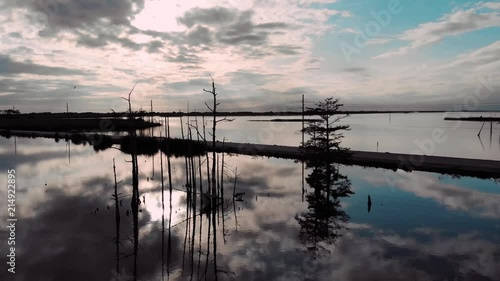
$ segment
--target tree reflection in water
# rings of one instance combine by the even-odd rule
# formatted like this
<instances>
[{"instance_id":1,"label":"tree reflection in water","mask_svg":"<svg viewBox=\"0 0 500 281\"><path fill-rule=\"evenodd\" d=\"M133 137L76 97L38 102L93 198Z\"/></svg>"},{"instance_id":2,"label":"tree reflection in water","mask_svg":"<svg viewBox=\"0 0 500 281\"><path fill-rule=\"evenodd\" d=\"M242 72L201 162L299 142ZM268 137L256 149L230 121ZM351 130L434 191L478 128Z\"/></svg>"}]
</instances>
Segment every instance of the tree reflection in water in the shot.
<instances>
[{"instance_id":1,"label":"tree reflection in water","mask_svg":"<svg viewBox=\"0 0 500 281\"><path fill-rule=\"evenodd\" d=\"M329 163L326 161L309 161L306 166L313 171L307 176L306 181L313 191L306 195L306 200L308 204L308 210L296 216L296 219L300 225L301 230L299 236L302 243L307 246L307 251L315 254L324 249L321 245L322 243L331 244L342 235L340 233L343 226L348 222L349 217L342 208L340 200L353 194L350 181L346 176L340 174L334 163Z\"/></svg>"},{"instance_id":2,"label":"tree reflection in water","mask_svg":"<svg viewBox=\"0 0 500 281\"><path fill-rule=\"evenodd\" d=\"M309 135L309 140L302 146L313 155L306 162L306 167L312 171L305 180L313 191L305 195L308 206L307 212L296 215L296 219L300 225L301 230L299 235L301 242L305 245L308 252L312 252L314 256L320 251L327 250L321 245L334 243L341 235L341 230L350 218L341 207L341 199L352 195L351 183L347 177L341 174L331 159L335 157L348 157L348 149L342 148L340 144L343 137L342 131L349 130L349 125L336 125L345 116L334 113L343 105L338 103L339 99L327 98L326 100L315 104L316 108L311 108L307 110L318 115L320 119L309 124L303 132Z\"/></svg>"},{"instance_id":3,"label":"tree reflection in water","mask_svg":"<svg viewBox=\"0 0 500 281\"><path fill-rule=\"evenodd\" d=\"M162 217L161 222L161 247L158 252L161 259L161 274L162 280L169 279L173 274L177 278L193 280L218 280L221 273L228 276L234 276L233 272L221 268L217 263L219 252L217 241L218 233L222 233L223 242L225 245L227 232L225 221L229 218L230 212L234 212L234 217L237 221L236 203L241 196L236 196L237 172L235 171L234 180L230 179L229 167L225 166L223 154L216 154L215 178L210 178L211 174L210 159L207 152L203 158L192 145L187 145L182 166L182 177L185 182L181 187L175 189L177 193L184 193L185 203L185 219L173 224L172 220L173 174L172 169L169 119L165 118L165 134L166 138L160 145L160 163L161 203ZM116 257L116 274L120 274L120 262L132 258L132 266L126 268L133 280L139 280L146 272L141 272L138 254L142 248L139 242L141 229L139 221L140 206L145 203L145 198L141 201L138 160L138 150L141 146L136 142L137 138L135 132L130 132L130 143L128 151L131 155L132 193L130 199L133 231L133 236L129 240L134 248L128 254L120 252L120 222L119 217L116 221L116 227L117 231L115 240L117 244ZM224 193L224 182L229 180L232 184L233 194ZM189 126L186 135L188 141L192 141L193 134ZM118 209L118 194L115 182L115 193L113 198ZM173 241L175 236L179 236L177 242ZM206 166L206 173L203 172L203 166ZM164 201L168 195L168 204ZM168 191L166 186L165 180L168 184Z\"/></svg>"}]
</instances>

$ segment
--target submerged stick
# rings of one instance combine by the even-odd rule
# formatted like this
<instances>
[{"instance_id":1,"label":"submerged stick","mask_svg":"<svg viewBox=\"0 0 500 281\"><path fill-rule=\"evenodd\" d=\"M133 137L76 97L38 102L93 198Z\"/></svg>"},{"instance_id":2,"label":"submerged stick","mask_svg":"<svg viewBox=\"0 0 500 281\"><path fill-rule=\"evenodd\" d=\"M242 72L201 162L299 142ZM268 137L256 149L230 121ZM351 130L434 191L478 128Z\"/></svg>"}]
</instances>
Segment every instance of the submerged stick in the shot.
<instances>
[{"instance_id":1,"label":"submerged stick","mask_svg":"<svg viewBox=\"0 0 500 281\"><path fill-rule=\"evenodd\" d=\"M162 244L161 248L162 266L162 279L164 278L165 260L165 245L164 247L165 241L165 213L164 192L164 179L163 160L163 156L160 150L160 164L161 182L161 186L162 206ZM160 139L162 136L161 130L160 129Z\"/></svg>"},{"instance_id":2,"label":"submerged stick","mask_svg":"<svg viewBox=\"0 0 500 281\"><path fill-rule=\"evenodd\" d=\"M480 135L480 134L486 122L483 122L482 126L478 134L479 137Z\"/></svg>"},{"instance_id":3,"label":"submerged stick","mask_svg":"<svg viewBox=\"0 0 500 281\"><path fill-rule=\"evenodd\" d=\"M166 127L167 137L166 147L167 161L167 165L169 184L169 223L168 236L167 259L168 259L167 266L167 274L169 280L170 270L171 259L172 245L171 235L172 221L172 189L173 191L172 184L172 179L171 164L170 157L168 140L170 139L170 134L169 119L170 118L166 117L166 123L167 129Z\"/></svg>"},{"instance_id":4,"label":"submerged stick","mask_svg":"<svg viewBox=\"0 0 500 281\"><path fill-rule=\"evenodd\" d=\"M115 217L116 235L115 239L116 249L116 272L119 272L120 253L119 249L120 239L120 219L119 204L117 188L118 185L117 180L116 171L115 160L113 157L114 184L114 195L113 195L115 203Z\"/></svg>"},{"instance_id":5,"label":"submerged stick","mask_svg":"<svg viewBox=\"0 0 500 281\"><path fill-rule=\"evenodd\" d=\"M233 198L232 196L233 204L233 209L235 221L235 226L236 232L238 231L238 227L236 211L236 203L235 199L236 195L236 191L237 175L237 166L235 169L235 173L233 189Z\"/></svg>"}]
</instances>

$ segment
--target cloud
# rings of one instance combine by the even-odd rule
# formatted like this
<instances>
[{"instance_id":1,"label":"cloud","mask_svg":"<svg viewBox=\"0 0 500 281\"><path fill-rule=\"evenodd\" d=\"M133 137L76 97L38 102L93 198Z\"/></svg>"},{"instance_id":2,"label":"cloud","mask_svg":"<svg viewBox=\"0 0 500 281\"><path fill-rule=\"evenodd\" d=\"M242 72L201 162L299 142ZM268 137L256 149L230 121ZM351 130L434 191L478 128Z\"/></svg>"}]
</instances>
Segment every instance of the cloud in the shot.
<instances>
[{"instance_id":1,"label":"cloud","mask_svg":"<svg viewBox=\"0 0 500 281\"><path fill-rule=\"evenodd\" d=\"M23 111L29 106L40 111L47 111L46 109L51 108L50 111L59 112L64 108L67 101L70 105L70 111L89 111L102 110L109 111L112 101L116 100L119 102L120 96L112 93L126 93L128 89L113 85L104 83L92 83L94 76L69 78L62 75L56 76L41 76L34 78L22 78L0 79L0 97L0 104L5 105L15 105ZM87 85L87 80L91 81ZM73 88L77 85L76 89Z\"/></svg>"},{"instance_id":2,"label":"cloud","mask_svg":"<svg viewBox=\"0 0 500 281\"><path fill-rule=\"evenodd\" d=\"M91 0L84 2L75 0L59 1L47 1L30 0L26 1L20 1L10 4L13 8L21 8L26 10L25 16L31 22L32 28L37 28L39 37L52 38L56 38L60 41L70 38L75 39L78 46L81 46L100 49L113 43L134 51L140 50L145 47L148 51L155 50L146 44L140 44L129 38L133 34L139 32L136 28L132 26L131 22L135 16L144 9L144 0L104 1Z\"/></svg>"},{"instance_id":3,"label":"cloud","mask_svg":"<svg viewBox=\"0 0 500 281\"><path fill-rule=\"evenodd\" d=\"M198 25L196 25L193 29L189 30L186 34L186 40L188 44L189 45L193 46L202 45L209 45L213 40L213 35L211 31L211 30L204 26Z\"/></svg>"},{"instance_id":4,"label":"cloud","mask_svg":"<svg viewBox=\"0 0 500 281\"><path fill-rule=\"evenodd\" d=\"M17 47L9 50L8 54L18 57L24 57L32 55L35 53L34 49L32 49L32 48L20 45L20 46Z\"/></svg>"},{"instance_id":5,"label":"cloud","mask_svg":"<svg viewBox=\"0 0 500 281\"><path fill-rule=\"evenodd\" d=\"M195 8L186 12L183 16L178 18L178 21L189 28L193 28L195 30L188 30L186 38L190 44L203 43L208 44L211 40L210 30L206 27L209 26L215 29L214 36L218 42L230 45L246 44L253 45L262 45L266 43L268 33L264 31L255 31L254 24L252 21L253 11L242 11L235 9L231 9L219 7L205 9L201 8Z\"/></svg>"},{"instance_id":6,"label":"cloud","mask_svg":"<svg viewBox=\"0 0 500 281\"><path fill-rule=\"evenodd\" d=\"M221 25L231 23L238 17L238 11L235 9L230 9L222 7L215 7L213 8L194 8L188 11L182 16L177 19L177 20L188 27L192 27L196 24L215 25Z\"/></svg>"},{"instance_id":7,"label":"cloud","mask_svg":"<svg viewBox=\"0 0 500 281\"><path fill-rule=\"evenodd\" d=\"M363 67L348 67L350 68L346 68L342 69L342 71L347 72L355 73L359 72L363 72L367 70L367 68Z\"/></svg>"},{"instance_id":8,"label":"cloud","mask_svg":"<svg viewBox=\"0 0 500 281\"><path fill-rule=\"evenodd\" d=\"M359 34L360 32L358 30L351 28L345 28L341 30L341 32L346 33L355 34Z\"/></svg>"},{"instance_id":9,"label":"cloud","mask_svg":"<svg viewBox=\"0 0 500 281\"><path fill-rule=\"evenodd\" d=\"M187 92L197 91L200 92L203 88L207 88L210 84L209 85L210 81L209 79L196 78L185 81L164 83L163 88L165 89L169 89L174 91Z\"/></svg>"},{"instance_id":10,"label":"cloud","mask_svg":"<svg viewBox=\"0 0 500 281\"><path fill-rule=\"evenodd\" d=\"M120 45L125 48L135 51L141 50L144 46L143 44L139 44L130 39L126 37L119 37L111 33L112 32L101 33L94 35L87 34L86 32L80 32L77 41L77 45L82 46L93 48L97 48L101 49L102 47L107 46L111 43L115 43ZM147 44L148 50L149 50L152 42Z\"/></svg>"},{"instance_id":11,"label":"cloud","mask_svg":"<svg viewBox=\"0 0 500 281\"><path fill-rule=\"evenodd\" d=\"M282 104L281 98L271 101L260 101L266 94L286 92L288 88L304 87L304 79L294 79L290 76L273 74L295 73L311 67L313 40L332 25L328 20L333 16L343 16L340 11L313 6L314 1L279 1L244 3L234 1L195 5L179 3L164 4L180 6L168 16L177 19L178 28L166 29L156 24L171 24L162 20L134 26L143 14L148 14L148 2L137 0L127 0L119 3L91 1L86 3L74 1L41 1L29 0L21 3L8 2L3 5L0 21L7 20L3 15L9 14L16 25L2 26L9 41L3 44L18 55L22 55L38 63L53 67L63 66L68 69L78 71L93 68L99 75L99 85L121 84L124 79L136 79L142 77L159 84L148 85L148 98L163 95L160 91L165 81L185 81L211 73L223 84L232 79L229 74L240 71L263 74L274 79L271 89L263 88L255 89L255 98L240 91L254 86L252 81L238 80L238 85L225 84L232 94L229 104L243 106L265 105L266 109ZM29 88L28 94L21 94L12 81L7 93L5 88L0 89L6 94L1 101L20 105L30 102L27 96L32 95L34 100L41 101L41 97L34 94L33 84L36 78L26 76L27 83L18 83L20 88ZM80 88L78 94L93 105L102 104L94 110L109 109L114 89L109 88L103 93L90 87ZM54 87L55 82L51 81L53 87L43 82L43 89L48 91L43 102L43 108L53 99L62 95L67 86L77 81L61 81ZM31 105L20 110L43 110L40 106L35 108ZM22 45L29 49L19 49L20 41L16 33L23 37ZM64 53L50 54L55 46ZM90 85L95 82L89 80L78 83ZM290 85L284 89L277 89L280 84ZM168 107L178 108L178 104L168 103ZM48 3L57 3L55 6L40 6ZM141 97L135 100L141 106ZM115 97L123 92L114 92ZM36 21L44 17L46 21Z\"/></svg>"},{"instance_id":12,"label":"cloud","mask_svg":"<svg viewBox=\"0 0 500 281\"><path fill-rule=\"evenodd\" d=\"M262 86L268 83L281 76L282 75L276 74L264 74L242 70L240 71L231 72L227 74L230 78L229 85L236 84L240 85L246 83L253 86Z\"/></svg>"},{"instance_id":13,"label":"cloud","mask_svg":"<svg viewBox=\"0 0 500 281\"><path fill-rule=\"evenodd\" d=\"M478 67L490 64L498 64L500 61L500 41L496 41L496 42L468 53L461 55L451 63L444 67L457 68L461 68L463 67L469 69L474 67Z\"/></svg>"},{"instance_id":14,"label":"cloud","mask_svg":"<svg viewBox=\"0 0 500 281\"><path fill-rule=\"evenodd\" d=\"M280 45L276 46L273 46L272 48L275 52L286 55L297 55L301 54L301 51L303 51L303 48L299 46L289 45Z\"/></svg>"},{"instance_id":15,"label":"cloud","mask_svg":"<svg viewBox=\"0 0 500 281\"><path fill-rule=\"evenodd\" d=\"M0 167L4 170L10 169L13 167L18 167L18 166L35 162L42 162L46 160L61 159L67 157L66 153L63 151L46 151L48 152L30 153L19 153L15 155L12 153L0 153L0 157L5 160L0 163Z\"/></svg>"},{"instance_id":16,"label":"cloud","mask_svg":"<svg viewBox=\"0 0 500 281\"><path fill-rule=\"evenodd\" d=\"M156 40L148 43L147 52L150 53L154 53L159 52L159 50L163 47L164 43L162 41Z\"/></svg>"},{"instance_id":17,"label":"cloud","mask_svg":"<svg viewBox=\"0 0 500 281\"><path fill-rule=\"evenodd\" d=\"M383 45L393 41L393 39L383 38L375 38L367 41L366 45Z\"/></svg>"},{"instance_id":18,"label":"cloud","mask_svg":"<svg viewBox=\"0 0 500 281\"><path fill-rule=\"evenodd\" d=\"M18 32L12 32L7 35L12 38L23 39L22 35Z\"/></svg>"},{"instance_id":19,"label":"cloud","mask_svg":"<svg viewBox=\"0 0 500 281\"><path fill-rule=\"evenodd\" d=\"M264 23L256 25L255 28L260 29L284 29L289 27L289 25L285 23L281 22L267 22L269 23Z\"/></svg>"},{"instance_id":20,"label":"cloud","mask_svg":"<svg viewBox=\"0 0 500 281\"><path fill-rule=\"evenodd\" d=\"M111 204L109 199L109 190L103 190L104 181L110 183L110 179L97 177L84 182L78 182L85 190L94 192L75 195L70 193L72 186L45 188L44 193L50 197L50 205L45 202L31 205L35 211L32 216L22 217L26 224L17 234L16 242L24 246L19 248L26 258L24 266L27 271L17 272L21 280L44 280L48 279L65 280L69 278L73 280L109 280L114 278L112 270L116 267L115 256L115 244L112 240L115 236L114 219L114 210L107 210L106 206ZM146 252L152 254L138 257L138 273L143 278L149 279L156 275L161 267L160 251L162 240L160 227L156 224L150 225L151 233L145 237L141 237L147 230L147 224L151 223L149 213L143 211L139 217L138 226L141 230L140 245L140 253ZM133 252L131 240L133 236L131 218L125 214L126 210L130 205L129 199L123 199L123 205L121 209L120 246L120 268L126 268L130 274L133 267L133 258L122 257ZM182 256L181 241L174 228L172 232L172 267L180 265L179 261ZM96 214L90 214L97 208L101 209Z\"/></svg>"},{"instance_id":21,"label":"cloud","mask_svg":"<svg viewBox=\"0 0 500 281\"><path fill-rule=\"evenodd\" d=\"M373 229L369 226L358 228L353 231L344 231L344 235L336 241L334 245L324 245L331 252L313 256L301 251L301 246L292 234L300 231L296 227L278 222L270 223L260 223L257 228L266 230L258 234L240 231L228 237L231 245L238 245L229 255L221 255L220 262L229 266L241 280L330 280L333 275L342 280L454 280L459 276L467 280L496 280L496 276L500 273L494 258L500 251L497 244L472 233L466 233L448 236L434 232L410 236L405 236L382 229Z\"/></svg>"},{"instance_id":22,"label":"cloud","mask_svg":"<svg viewBox=\"0 0 500 281\"><path fill-rule=\"evenodd\" d=\"M47 23L45 35L50 36L54 35L64 30L89 29L99 26L105 25L124 26L130 25L130 19L144 8L144 0L105 1L93 0L83 2L78 0L56 1L48 1L28 0L26 1L16 1L10 5L26 8L31 11L42 15L47 18L46 23Z\"/></svg>"},{"instance_id":23,"label":"cloud","mask_svg":"<svg viewBox=\"0 0 500 281\"><path fill-rule=\"evenodd\" d=\"M195 65L199 64L203 62L203 58L201 56L197 55L197 51L187 46L184 46L180 45L176 51L172 50L172 54L165 55L167 61L176 63L185 64L195 64Z\"/></svg>"},{"instance_id":24,"label":"cloud","mask_svg":"<svg viewBox=\"0 0 500 281\"><path fill-rule=\"evenodd\" d=\"M458 233L448 230L444 233L432 228L406 229L400 233L360 222L347 224L351 229L333 244L324 246L331 252L313 256L303 251L303 245L298 241L299 227L292 218L307 207L300 200L300 164L287 161L272 161L242 156L226 156L225 163L231 167L237 164L239 174L237 190L246 192L244 198L248 203L237 203L235 214L225 212L222 217L224 224L218 225L217 263L220 270L218 280L331 280L333 275L340 280L455 280L496 280L500 273L498 262L500 249L495 232L490 236L474 233ZM31 165L20 170L27 186L31 183L33 187L26 189L21 207L31 212L19 212L24 226L18 229L17 238L23 258L23 271L18 272L19 280L67 280L69 275L74 280L110 280L115 266L115 238L114 209L107 210L106 206L114 204L109 199L112 180L112 168L103 168L103 163L115 156L111 154L72 162L67 184L49 183L49 187L40 186L25 171L33 169ZM139 280L158 280L161 269L161 221L154 221L152 209L161 210L160 195L155 198L151 186L159 186L158 178L154 183L145 181L151 162L144 157L141 172L141 194L147 196L147 202L141 203L139 221L140 242L138 260ZM171 278L189 281L191 273L197 274L197 258L201 256L200 277L204 274L206 252L207 240L207 225L204 219L202 235L196 231L193 241L190 235L183 249L185 223L173 228ZM121 251L124 256L132 253L132 220L124 213L130 205L130 165L116 151L118 179L127 179L119 186L124 197L121 215ZM182 184L184 159L174 159L174 183ZM186 205L174 206L175 220L183 219ZM132 271L134 258L130 256L120 260L120 265ZM422 183L427 191L441 186L426 187L428 180L419 178L413 181L417 190ZM54 162L50 166L60 173L60 162ZM180 277L183 259L186 265L184 275ZM49 166L43 162L40 166L34 166L46 170ZM206 280L214 280L209 268ZM7 246L4 242L0 247L3 253ZM98 206L101 210L96 214L91 214ZM7 276L8 272L2 271L0 276ZM192 261L191 251L195 253Z\"/></svg>"},{"instance_id":25,"label":"cloud","mask_svg":"<svg viewBox=\"0 0 500 281\"><path fill-rule=\"evenodd\" d=\"M78 70L70 69L62 67L55 67L42 65L27 61L25 62L18 62L14 60L8 56L2 55L0 58L0 75L7 76L16 76L20 74L32 74L44 76L57 76L80 75L87 75L91 73Z\"/></svg>"},{"instance_id":26,"label":"cloud","mask_svg":"<svg viewBox=\"0 0 500 281\"><path fill-rule=\"evenodd\" d=\"M409 45L401 47L398 49L381 54L374 58L385 58L408 53L410 51L421 47L439 42L446 37L459 35L465 33L486 28L500 26L500 13L496 11L485 12L481 13L478 11L479 7L475 7L467 10L459 10L444 16L439 20L435 22L431 22L420 24L417 28L406 31L397 37L399 40L411 42Z\"/></svg>"},{"instance_id":27,"label":"cloud","mask_svg":"<svg viewBox=\"0 0 500 281\"><path fill-rule=\"evenodd\" d=\"M484 217L497 219L500 218L500 206L497 204L500 199L500 195L465 188L451 184L443 183L438 179L423 173L413 173L400 172L401 177L396 184L396 187L406 191L411 192L417 196L424 198L429 198L434 200L452 210L461 210ZM368 182L376 185L385 184L387 183L385 176L370 177L366 178Z\"/></svg>"},{"instance_id":28,"label":"cloud","mask_svg":"<svg viewBox=\"0 0 500 281\"><path fill-rule=\"evenodd\" d=\"M487 2L482 5L482 7L494 10L500 10L500 3L496 2Z\"/></svg>"}]
</instances>

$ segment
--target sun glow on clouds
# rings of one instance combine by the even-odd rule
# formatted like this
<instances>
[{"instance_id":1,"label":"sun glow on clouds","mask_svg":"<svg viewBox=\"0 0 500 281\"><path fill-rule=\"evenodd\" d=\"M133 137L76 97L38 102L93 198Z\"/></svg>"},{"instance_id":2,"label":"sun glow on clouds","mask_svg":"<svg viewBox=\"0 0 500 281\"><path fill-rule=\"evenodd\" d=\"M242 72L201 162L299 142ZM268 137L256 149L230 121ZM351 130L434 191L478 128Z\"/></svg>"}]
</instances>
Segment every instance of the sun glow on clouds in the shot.
<instances>
[{"instance_id":1,"label":"sun glow on clouds","mask_svg":"<svg viewBox=\"0 0 500 281\"><path fill-rule=\"evenodd\" d=\"M154 0L152 1L147 1L144 8L141 13L136 16L132 23L135 27L145 30L152 30L162 32L176 32L185 30L187 28L177 23L177 18L181 16L192 7L196 6L194 3L201 1L168 1Z\"/></svg>"}]
</instances>

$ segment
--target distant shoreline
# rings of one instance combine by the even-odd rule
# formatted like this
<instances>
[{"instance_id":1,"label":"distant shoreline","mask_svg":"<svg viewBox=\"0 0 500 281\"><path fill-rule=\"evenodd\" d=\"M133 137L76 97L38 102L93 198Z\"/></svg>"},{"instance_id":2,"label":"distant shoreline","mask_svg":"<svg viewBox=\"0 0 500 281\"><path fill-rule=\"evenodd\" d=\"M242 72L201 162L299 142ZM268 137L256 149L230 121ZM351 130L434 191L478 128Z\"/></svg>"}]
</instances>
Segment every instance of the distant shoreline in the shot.
<instances>
[{"instance_id":1,"label":"distant shoreline","mask_svg":"<svg viewBox=\"0 0 500 281\"><path fill-rule=\"evenodd\" d=\"M420 171L447 174L455 176L465 176L489 179L497 179L500 175L500 171L497 167L500 161L477 159L436 156L427 156L397 153L360 151L349 150L350 157L333 152L329 155L319 155L308 151L300 147L244 143L222 142L217 141L215 145L215 151L235 154L272 157L299 160L304 160L310 158L316 159L323 157L337 163L367 167L390 169L395 171L399 169L407 171ZM130 151L128 136L112 136L93 133L38 132L30 131L12 131L0 129L0 136L6 138L14 136L32 138L40 137L44 138L63 139L77 144L88 142L94 146L95 151L108 149L114 144L120 144L122 152ZM158 137L138 137L137 139L141 145L136 148L140 151L150 151L152 156L157 153L159 148L170 142L175 146L179 155L189 145L193 145L198 153L213 150L212 142L176 139L169 139Z\"/></svg>"},{"instance_id":2,"label":"distant shoreline","mask_svg":"<svg viewBox=\"0 0 500 281\"><path fill-rule=\"evenodd\" d=\"M48 118L45 116L37 116L36 118L12 116L12 115L7 118L0 118L0 129L13 130L42 131L85 131L98 130L103 132L106 131L127 131L132 129L137 130L146 129L162 125L159 123L149 122L139 118L129 120L117 118Z\"/></svg>"},{"instance_id":3,"label":"distant shoreline","mask_svg":"<svg viewBox=\"0 0 500 281\"><path fill-rule=\"evenodd\" d=\"M124 112L110 112L106 113L88 112L84 112L78 113L74 112L64 113L56 113L46 112L36 113L6 114L0 115L0 118L36 118L40 117L49 118L115 118L131 116L136 117L156 116L161 117L173 117L196 116L206 116L208 117L213 116L213 112L177 112L135 112L131 114ZM303 114L301 111L296 111L274 112L270 111L266 112L252 112L248 111L232 112L224 112L217 112L217 116L231 116L235 117L240 116L244 117L251 116L302 116ZM399 114L422 113L443 113L448 111L338 111L331 113L340 115L345 114L351 115L360 114ZM311 116L318 115L314 112L309 112L305 111L304 116Z\"/></svg>"},{"instance_id":4,"label":"distant shoreline","mask_svg":"<svg viewBox=\"0 0 500 281\"><path fill-rule=\"evenodd\" d=\"M303 122L301 121L308 122L317 122L321 120L319 119L312 119L308 118L310 119L257 119L247 120L250 122Z\"/></svg>"},{"instance_id":5,"label":"distant shoreline","mask_svg":"<svg viewBox=\"0 0 500 281\"><path fill-rule=\"evenodd\" d=\"M495 122L500 121L500 117L484 117L480 116L482 117L458 117L460 118L448 117L443 120L450 121L463 121L482 122Z\"/></svg>"}]
</instances>

